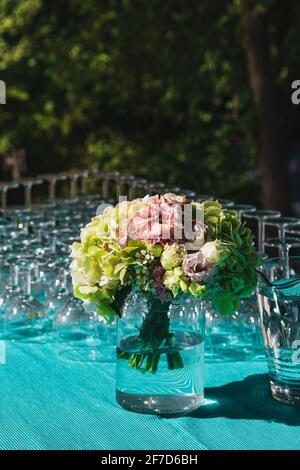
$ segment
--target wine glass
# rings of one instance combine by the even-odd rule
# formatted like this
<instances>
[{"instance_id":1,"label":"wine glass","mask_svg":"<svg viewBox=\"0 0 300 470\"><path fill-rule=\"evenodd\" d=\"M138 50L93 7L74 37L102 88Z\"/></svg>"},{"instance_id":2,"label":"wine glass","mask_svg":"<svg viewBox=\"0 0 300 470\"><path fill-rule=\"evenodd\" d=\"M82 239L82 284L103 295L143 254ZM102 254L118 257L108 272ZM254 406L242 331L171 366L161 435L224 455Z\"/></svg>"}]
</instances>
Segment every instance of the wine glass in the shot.
<instances>
[{"instance_id":1,"label":"wine glass","mask_svg":"<svg viewBox=\"0 0 300 470\"><path fill-rule=\"evenodd\" d=\"M1 203L2 210L2 214L4 214L5 216L7 209L7 194L9 190L18 188L20 185L19 183L13 182L0 182Z\"/></svg>"},{"instance_id":2,"label":"wine glass","mask_svg":"<svg viewBox=\"0 0 300 470\"><path fill-rule=\"evenodd\" d=\"M73 297L71 290L70 274L68 269L66 267L64 262L61 262L60 265L54 265L52 269L57 273L55 280L53 291L52 295L48 297L45 303L45 308L50 321L54 321L53 320L57 312L63 308Z\"/></svg>"},{"instance_id":3,"label":"wine glass","mask_svg":"<svg viewBox=\"0 0 300 470\"><path fill-rule=\"evenodd\" d=\"M286 228L291 225L296 226L298 225L300 228L300 219L293 217L289 217L281 216L274 219L275 218L265 218L264 221L265 231L267 227L274 228L275 228L277 233L275 234L280 238L284 238Z\"/></svg>"},{"instance_id":4,"label":"wine glass","mask_svg":"<svg viewBox=\"0 0 300 470\"><path fill-rule=\"evenodd\" d=\"M149 195L164 194L164 188L167 186L162 182L151 182L146 184L146 190Z\"/></svg>"},{"instance_id":5,"label":"wine glass","mask_svg":"<svg viewBox=\"0 0 300 470\"><path fill-rule=\"evenodd\" d=\"M85 196L86 196L87 192L87 181L90 175L90 171L86 170L81 170L80 173L81 186L80 190L82 195Z\"/></svg>"},{"instance_id":6,"label":"wine glass","mask_svg":"<svg viewBox=\"0 0 300 470\"><path fill-rule=\"evenodd\" d=\"M93 312L86 312L82 301L73 297L69 299L67 303L60 309L56 313L53 320L53 335L60 347L60 356L64 359L74 361L92 361L96 360L97 356L96 348L99 343L99 339L97 333L97 328L98 316Z\"/></svg>"},{"instance_id":7,"label":"wine glass","mask_svg":"<svg viewBox=\"0 0 300 470\"><path fill-rule=\"evenodd\" d=\"M284 231L284 236L296 236L296 237L300 236L300 227L299 223L295 223L297 224L289 224L285 226Z\"/></svg>"},{"instance_id":8,"label":"wine glass","mask_svg":"<svg viewBox=\"0 0 300 470\"><path fill-rule=\"evenodd\" d=\"M138 192L143 193L139 195L142 196L146 195L145 194L145 190L147 185L147 180L144 178L136 178L132 180L131 179L129 186L128 198L129 200L130 201L138 197Z\"/></svg>"},{"instance_id":9,"label":"wine glass","mask_svg":"<svg viewBox=\"0 0 300 470\"><path fill-rule=\"evenodd\" d=\"M48 317L42 304L32 297L31 292L31 283L30 270L25 271L21 270L16 266L17 285L19 289L13 297L11 297L4 314L4 337L9 340L26 342L41 341L45 340L49 329Z\"/></svg>"},{"instance_id":10,"label":"wine glass","mask_svg":"<svg viewBox=\"0 0 300 470\"><path fill-rule=\"evenodd\" d=\"M103 173L102 174L102 196L104 200L109 200L111 196L112 197L114 201L117 195L117 190L113 191L112 190L111 186L115 185L116 187L119 176L120 178L120 173L117 171L113 171L115 172Z\"/></svg>"},{"instance_id":11,"label":"wine glass","mask_svg":"<svg viewBox=\"0 0 300 470\"><path fill-rule=\"evenodd\" d=\"M245 221L252 220L256 221L257 225L258 232L257 245L259 255L264 254L265 229L264 221L267 219L274 218L274 219L278 218L282 215L279 211L269 210L254 210L256 211L247 212L243 213L243 218L247 220Z\"/></svg>"},{"instance_id":12,"label":"wine glass","mask_svg":"<svg viewBox=\"0 0 300 470\"><path fill-rule=\"evenodd\" d=\"M33 178L27 177L29 178L23 178L16 181L18 184L24 187L25 195L25 207L29 208L32 204L32 188L35 186L43 184L43 179L41 178Z\"/></svg>"},{"instance_id":13,"label":"wine glass","mask_svg":"<svg viewBox=\"0 0 300 470\"><path fill-rule=\"evenodd\" d=\"M121 196L122 197L128 197L129 191L129 189L131 185L135 179L135 176L131 175L120 175L116 183L116 191L117 201L120 201Z\"/></svg>"},{"instance_id":14,"label":"wine glass","mask_svg":"<svg viewBox=\"0 0 300 470\"><path fill-rule=\"evenodd\" d=\"M48 183L48 200L50 203L54 203L56 199L56 186L58 181L63 181L67 179L69 177L65 174L42 174L44 175L40 175L40 178Z\"/></svg>"},{"instance_id":15,"label":"wine glass","mask_svg":"<svg viewBox=\"0 0 300 470\"><path fill-rule=\"evenodd\" d=\"M234 204L228 207L228 209L235 211L236 211L241 222L244 213L254 212L256 209L256 207L251 205L243 204Z\"/></svg>"},{"instance_id":16,"label":"wine glass","mask_svg":"<svg viewBox=\"0 0 300 470\"><path fill-rule=\"evenodd\" d=\"M211 195L203 194L196 194L195 199L193 199L197 202L202 203L206 201L213 200L215 200L215 197Z\"/></svg>"},{"instance_id":17,"label":"wine glass","mask_svg":"<svg viewBox=\"0 0 300 470\"><path fill-rule=\"evenodd\" d=\"M227 199L217 198L218 202L221 204L223 208L227 208L231 209L231 208L234 204L234 202L230 200Z\"/></svg>"}]
</instances>

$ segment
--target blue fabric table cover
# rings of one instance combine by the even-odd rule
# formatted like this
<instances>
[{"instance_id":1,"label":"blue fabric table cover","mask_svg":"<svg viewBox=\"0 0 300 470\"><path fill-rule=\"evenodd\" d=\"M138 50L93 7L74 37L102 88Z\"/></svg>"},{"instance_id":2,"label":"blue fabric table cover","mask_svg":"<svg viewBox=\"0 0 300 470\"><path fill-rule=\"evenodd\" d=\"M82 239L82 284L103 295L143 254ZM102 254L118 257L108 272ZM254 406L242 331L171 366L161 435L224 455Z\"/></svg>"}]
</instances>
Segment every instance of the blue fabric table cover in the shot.
<instances>
[{"instance_id":1,"label":"blue fabric table cover","mask_svg":"<svg viewBox=\"0 0 300 470\"><path fill-rule=\"evenodd\" d=\"M242 363L210 364L206 365L206 396L210 403L196 412L193 416L167 419L151 415L134 414L122 409L115 400L114 364L64 362L58 355L55 345L31 345L7 343L7 363L0 366L0 449L22 449L46 450L50 449L149 450L288 449L300 449L300 410L287 407L276 402L270 397L265 363Z\"/></svg>"}]
</instances>

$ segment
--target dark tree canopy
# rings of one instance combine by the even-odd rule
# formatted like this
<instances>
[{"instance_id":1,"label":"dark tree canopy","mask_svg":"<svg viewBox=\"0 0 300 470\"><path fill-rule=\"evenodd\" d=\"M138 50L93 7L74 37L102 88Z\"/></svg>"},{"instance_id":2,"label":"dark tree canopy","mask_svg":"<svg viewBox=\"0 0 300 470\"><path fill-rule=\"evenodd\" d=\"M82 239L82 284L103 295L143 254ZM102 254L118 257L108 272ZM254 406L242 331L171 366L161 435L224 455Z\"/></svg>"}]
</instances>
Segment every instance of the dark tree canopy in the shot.
<instances>
[{"instance_id":1,"label":"dark tree canopy","mask_svg":"<svg viewBox=\"0 0 300 470\"><path fill-rule=\"evenodd\" d=\"M7 83L7 105L0 107L0 153L18 147L25 147L28 153L31 173L54 171L85 164L134 173L195 189L199 192L231 197L244 202L259 202L255 173L259 156L259 123L253 103L244 45L243 0L113 0L0 0L0 78ZM299 58L298 24L300 20L300 4L296 1L263 0L251 2L250 7L264 19L264 33L267 37L272 89L282 106L280 113L287 119L287 141L291 142L297 138L290 97L290 84L296 77Z\"/></svg>"}]
</instances>

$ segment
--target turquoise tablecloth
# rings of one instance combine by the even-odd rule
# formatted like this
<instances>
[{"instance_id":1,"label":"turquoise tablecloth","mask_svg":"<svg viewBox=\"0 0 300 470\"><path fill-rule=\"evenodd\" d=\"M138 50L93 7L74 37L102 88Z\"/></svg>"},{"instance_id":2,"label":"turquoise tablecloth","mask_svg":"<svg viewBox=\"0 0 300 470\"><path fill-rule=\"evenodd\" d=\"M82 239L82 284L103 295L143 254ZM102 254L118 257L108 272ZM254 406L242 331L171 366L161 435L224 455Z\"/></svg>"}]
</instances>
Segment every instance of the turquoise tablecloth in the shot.
<instances>
[{"instance_id":1,"label":"turquoise tablecloth","mask_svg":"<svg viewBox=\"0 0 300 470\"><path fill-rule=\"evenodd\" d=\"M66 363L59 358L53 345L35 345L7 344L7 365L0 365L0 449L45 449L158 450L230 449L300 449L300 411L277 403L269 395L265 363L207 364L206 395L212 403L204 407L193 416L173 419L165 419L155 416L130 413L120 408L114 400L114 365L97 363Z\"/></svg>"}]
</instances>

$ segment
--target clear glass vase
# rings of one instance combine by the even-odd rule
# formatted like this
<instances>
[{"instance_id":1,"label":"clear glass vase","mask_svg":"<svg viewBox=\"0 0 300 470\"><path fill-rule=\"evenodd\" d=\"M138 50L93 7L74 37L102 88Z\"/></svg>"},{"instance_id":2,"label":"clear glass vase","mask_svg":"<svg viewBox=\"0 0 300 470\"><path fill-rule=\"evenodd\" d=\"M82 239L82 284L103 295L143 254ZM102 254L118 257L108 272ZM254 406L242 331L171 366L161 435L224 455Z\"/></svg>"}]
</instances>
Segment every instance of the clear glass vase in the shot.
<instances>
[{"instance_id":1,"label":"clear glass vase","mask_svg":"<svg viewBox=\"0 0 300 470\"><path fill-rule=\"evenodd\" d=\"M122 313L122 317L118 321L117 354L116 385L116 395L118 403L125 408L137 412L167 415L179 415L186 414L196 409L203 403L204 395L204 360L205 316L202 302L190 296L183 296L171 302L161 302L157 297L135 290L127 298Z\"/></svg>"}]
</instances>

